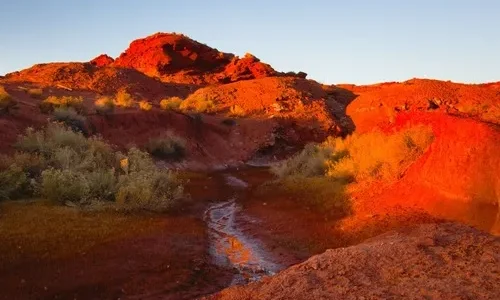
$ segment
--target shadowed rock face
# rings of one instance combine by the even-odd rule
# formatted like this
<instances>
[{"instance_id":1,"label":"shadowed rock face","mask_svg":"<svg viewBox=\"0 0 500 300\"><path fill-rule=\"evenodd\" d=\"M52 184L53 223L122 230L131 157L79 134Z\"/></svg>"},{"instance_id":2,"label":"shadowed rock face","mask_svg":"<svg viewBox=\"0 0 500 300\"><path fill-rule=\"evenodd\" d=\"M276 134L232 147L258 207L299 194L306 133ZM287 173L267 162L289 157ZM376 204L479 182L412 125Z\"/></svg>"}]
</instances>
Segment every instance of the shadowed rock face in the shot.
<instances>
[{"instance_id":1,"label":"shadowed rock face","mask_svg":"<svg viewBox=\"0 0 500 300\"><path fill-rule=\"evenodd\" d=\"M489 235L467 226L451 223L422 225L414 228L384 234L352 247L329 250L320 255L314 256L305 262L290 268L273 277L242 287L235 287L224 291L211 299L394 299L456 299L460 298L481 299L497 299L500 289L497 283L500 279L500 239Z\"/></svg>"}]
</instances>

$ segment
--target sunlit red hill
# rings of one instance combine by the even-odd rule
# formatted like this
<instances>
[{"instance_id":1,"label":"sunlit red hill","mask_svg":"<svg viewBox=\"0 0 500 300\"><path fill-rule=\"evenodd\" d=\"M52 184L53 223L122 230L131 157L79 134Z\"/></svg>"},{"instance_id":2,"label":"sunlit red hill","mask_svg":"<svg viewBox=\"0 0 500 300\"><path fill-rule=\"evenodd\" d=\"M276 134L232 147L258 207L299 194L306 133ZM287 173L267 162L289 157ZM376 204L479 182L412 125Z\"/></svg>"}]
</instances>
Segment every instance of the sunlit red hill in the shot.
<instances>
[{"instance_id":1,"label":"sunlit red hill","mask_svg":"<svg viewBox=\"0 0 500 300\"><path fill-rule=\"evenodd\" d=\"M88 126L120 148L130 144L143 144L166 129L173 130L187 138L187 166L208 167L218 165L235 165L253 158L285 155L311 141L320 142L328 136L344 136L353 132L361 133L380 128L386 131L393 131L405 124L424 124L432 126L436 139L424 157L415 164L394 191L383 195L401 194L411 186L425 195L411 192L405 196L408 203L426 207L434 206L424 199L444 197L467 203L473 201L469 194L474 185L472 178L477 174L489 174L487 179L474 181L492 181L492 185L498 184L499 162L500 83L476 84L462 84L444 81L420 79L363 86L349 85L325 85L305 78L306 73L282 73L250 54L240 57L217 50L181 34L159 33L134 41L116 60L103 54L88 62L38 64L28 69L6 75L1 81L6 88L20 103L20 108L14 115L2 117L0 133L5 142L1 148L8 152L17 135L28 126L45 124L46 117L38 111L37 104L49 95L82 96L89 113ZM105 118L91 113L96 99L103 95L114 96L119 90L126 90L138 101L147 101L153 105L152 111L141 111L137 108L118 110ZM199 99L209 100L210 108L201 114L205 116L200 123L186 112L166 111L160 110L160 100L175 96L181 97L187 103L186 107L196 112ZM41 87L44 93L38 98L29 97L26 88ZM237 126L224 125L222 121L229 118L237 119ZM387 204L392 201L380 201Z\"/></svg>"},{"instance_id":2,"label":"sunlit red hill","mask_svg":"<svg viewBox=\"0 0 500 300\"><path fill-rule=\"evenodd\" d=\"M29 127L44 127L51 115L41 109L43 101L51 96L81 98L86 132L99 135L120 150L135 145L142 149L150 140L170 131L186 140L186 156L182 162L165 162L171 168L195 170L211 170L255 164L268 164L298 153L309 142L321 143L329 137L350 137L379 132L389 135L396 134L409 127L424 126L432 132L432 141L414 161L409 162L398 176L388 181L366 181L348 191L352 202L350 214L330 228L331 232L348 232L355 242L389 230L421 222L425 219L459 221L492 233L500 233L500 83L464 84L445 81L422 79L359 86L351 84L327 85L308 78L305 72L283 72L247 53L242 57L220 51L181 34L159 33L135 41L117 58L102 54L88 62L63 62L38 64L0 78L0 84L18 106L0 115L0 153L13 153L17 137ZM414 230L411 234L417 242L405 240L412 250L419 252L420 242L430 236L437 241L448 241L446 235L456 229L460 234L476 237L485 244L489 238L460 225L448 225L442 228L437 225ZM287 283L288 278L303 278L312 272L316 260L312 260L291 270L291 276L282 275L242 290L229 290L227 299L240 292L246 295L262 288L266 297L271 297L276 287ZM120 93L130 98L130 105L117 107L111 112L101 115L96 109L96 101L103 98L116 99ZM263 214L274 227L295 232L296 226L291 220ZM322 263L332 258L352 264L340 251L318 259ZM396 150L380 143L370 143L364 151L380 149L389 153ZM310 282L302 282L301 287L291 291L291 295L301 295L310 288ZM390 257L390 250L368 244L372 252ZM378 239L384 243L392 243L401 237L395 235ZM475 243L471 240L461 240L460 251ZM174 110L168 106L169 101L176 104ZM370 265L374 271L380 266ZM449 249L449 244L442 242Z\"/></svg>"}]
</instances>

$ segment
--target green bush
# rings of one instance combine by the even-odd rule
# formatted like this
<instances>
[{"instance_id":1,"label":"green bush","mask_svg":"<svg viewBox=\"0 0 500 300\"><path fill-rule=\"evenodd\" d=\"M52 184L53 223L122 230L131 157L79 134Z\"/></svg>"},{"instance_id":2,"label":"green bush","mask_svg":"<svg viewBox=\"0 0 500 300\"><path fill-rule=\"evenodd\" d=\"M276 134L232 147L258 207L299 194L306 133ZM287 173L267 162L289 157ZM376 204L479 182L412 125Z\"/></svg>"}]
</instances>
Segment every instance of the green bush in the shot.
<instances>
[{"instance_id":1,"label":"green bush","mask_svg":"<svg viewBox=\"0 0 500 300\"><path fill-rule=\"evenodd\" d=\"M15 147L22 152L37 153L44 155L46 157L50 157L60 148L68 147L80 153L89 147L89 140L84 137L82 133L75 132L59 124L50 124L43 130L37 131L32 128L26 129L25 134L19 137Z\"/></svg>"},{"instance_id":2,"label":"green bush","mask_svg":"<svg viewBox=\"0 0 500 300\"><path fill-rule=\"evenodd\" d=\"M154 156L159 158L166 159L181 159L185 154L186 141L182 138L176 135L171 132L167 132L166 134L160 137L150 139L146 147L147 151Z\"/></svg>"},{"instance_id":3,"label":"green bush","mask_svg":"<svg viewBox=\"0 0 500 300\"><path fill-rule=\"evenodd\" d=\"M167 170L160 170L154 169L152 170L143 170L129 173L129 174L120 176L116 197L116 201L121 208L127 210L143 209L153 211L165 211L171 208L183 194L183 187L175 175L171 172Z\"/></svg>"},{"instance_id":4,"label":"green bush","mask_svg":"<svg viewBox=\"0 0 500 300\"><path fill-rule=\"evenodd\" d=\"M50 124L43 130L27 129L25 135L18 138L17 148L20 152L7 159L0 159L0 165L1 171L0 175L1 199L17 197L24 197L38 189L41 196L58 203L72 202L81 205L85 205L99 201L116 202L116 208L131 210L143 209L147 210L162 211L169 209L183 194L182 181L178 179L174 173L166 169L159 169L148 153L132 148L125 154L114 152L111 146L97 137L86 138L81 134L59 124Z\"/></svg>"},{"instance_id":5,"label":"green bush","mask_svg":"<svg viewBox=\"0 0 500 300\"><path fill-rule=\"evenodd\" d=\"M90 189L86 179L81 172L71 170L67 169L63 170L50 168L42 172L41 195L45 198L52 201L64 204L68 201L78 203L83 202L89 198Z\"/></svg>"},{"instance_id":6,"label":"green bush","mask_svg":"<svg viewBox=\"0 0 500 300\"><path fill-rule=\"evenodd\" d=\"M28 177L21 169L13 167L8 168L0 171L0 200L4 200L15 199L23 197L30 197L33 193L34 188L31 183Z\"/></svg>"}]
</instances>

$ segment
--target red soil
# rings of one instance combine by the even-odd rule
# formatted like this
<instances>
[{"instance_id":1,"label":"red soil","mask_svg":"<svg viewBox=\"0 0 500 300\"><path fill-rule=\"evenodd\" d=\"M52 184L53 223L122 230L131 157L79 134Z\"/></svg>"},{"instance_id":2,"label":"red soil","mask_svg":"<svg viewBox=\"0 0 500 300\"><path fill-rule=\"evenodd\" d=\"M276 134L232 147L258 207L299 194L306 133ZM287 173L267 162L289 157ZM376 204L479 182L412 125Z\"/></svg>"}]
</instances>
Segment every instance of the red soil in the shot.
<instances>
[{"instance_id":1,"label":"red soil","mask_svg":"<svg viewBox=\"0 0 500 300\"><path fill-rule=\"evenodd\" d=\"M121 148L132 145L144 146L150 138L158 137L168 131L183 137L186 141L187 154L185 161L172 165L176 167L195 169L218 168L239 165L250 158L263 147L274 144L273 132L277 124L272 120L239 120L232 127L221 123L223 119L219 117L204 116L201 120L183 114L154 110L147 112L125 112L111 115L107 117L93 116L89 119L92 128L107 140Z\"/></svg>"},{"instance_id":2,"label":"red soil","mask_svg":"<svg viewBox=\"0 0 500 300\"><path fill-rule=\"evenodd\" d=\"M216 104L215 112L229 112L231 107L236 106L242 109L245 117L254 118L264 117L277 119L284 124L286 139L293 144L302 144L310 140L320 141L330 134L339 135L343 130L335 119L327 102L328 95L317 82L298 78L282 77L270 77L253 80L247 80L223 85L211 86L197 90L190 98L210 99Z\"/></svg>"},{"instance_id":3,"label":"red soil","mask_svg":"<svg viewBox=\"0 0 500 300\"><path fill-rule=\"evenodd\" d=\"M339 86L351 91L358 97L348 106L347 113L354 121L359 132L365 131L382 122L391 122L398 113L404 111L440 111L452 114L475 118L483 121L500 124L500 83L481 84L475 85L463 84L434 80L415 79L400 83L385 83L367 86L341 85Z\"/></svg>"},{"instance_id":4,"label":"red soil","mask_svg":"<svg viewBox=\"0 0 500 300\"><path fill-rule=\"evenodd\" d=\"M17 84L22 83L35 83L43 87L63 88L74 90L89 90L101 94L114 94L120 89L126 89L133 94L138 94L145 98L158 99L167 96L184 96L189 90L189 86L165 84L156 79L147 76L133 69L126 69L111 67L97 67L89 63L52 63L50 64L40 64L19 72L11 73L5 77L4 82Z\"/></svg>"},{"instance_id":5,"label":"red soil","mask_svg":"<svg viewBox=\"0 0 500 300\"><path fill-rule=\"evenodd\" d=\"M463 225L449 223L424 225L409 229L387 233L355 246L330 250L311 258L305 262L287 269L277 275L243 287L233 287L206 299L371 299L497 299L500 292L500 287L497 283L500 279L500 239Z\"/></svg>"},{"instance_id":6,"label":"red soil","mask_svg":"<svg viewBox=\"0 0 500 300\"><path fill-rule=\"evenodd\" d=\"M424 155L409 168L403 178L391 185L379 186L370 186L355 193L355 206L356 216L355 220L349 220L346 227L353 229L373 215L383 215L396 211L402 207L425 211L437 217L461 221L489 231L498 232L500 228L499 209L500 189L500 132L496 126L468 119L451 116L442 113L406 112L397 115L394 124L381 126L387 130L396 130L409 125L425 124L431 126L435 137L434 141Z\"/></svg>"}]
</instances>

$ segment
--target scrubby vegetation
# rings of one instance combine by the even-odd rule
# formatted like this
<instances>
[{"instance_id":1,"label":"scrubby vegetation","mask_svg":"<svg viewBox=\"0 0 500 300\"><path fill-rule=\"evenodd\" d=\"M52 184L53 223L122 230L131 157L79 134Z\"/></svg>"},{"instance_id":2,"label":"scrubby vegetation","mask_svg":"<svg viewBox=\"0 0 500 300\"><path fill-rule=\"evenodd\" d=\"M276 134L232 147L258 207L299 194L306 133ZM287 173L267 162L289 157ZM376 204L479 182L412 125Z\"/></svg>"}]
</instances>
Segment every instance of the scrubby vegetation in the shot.
<instances>
[{"instance_id":1,"label":"scrubby vegetation","mask_svg":"<svg viewBox=\"0 0 500 300\"><path fill-rule=\"evenodd\" d=\"M171 98L166 98L161 100L160 103L160 108L163 110L179 110L180 108L180 106L183 101L180 97L169 97Z\"/></svg>"},{"instance_id":2,"label":"scrubby vegetation","mask_svg":"<svg viewBox=\"0 0 500 300\"><path fill-rule=\"evenodd\" d=\"M64 126L57 124L50 124L43 130L28 129L24 135L20 136L16 146L18 152L10 157L4 157L0 166L0 199L14 199L39 196L58 203L70 203L83 206L98 203L108 204L112 207L126 210L133 209L141 209L159 211L167 210L183 195L183 187L181 182L174 173L166 169L158 169L148 153L132 148L125 154L113 151L112 147L97 137L86 138L81 133L75 132Z\"/></svg>"},{"instance_id":3,"label":"scrubby vegetation","mask_svg":"<svg viewBox=\"0 0 500 300\"><path fill-rule=\"evenodd\" d=\"M394 133L388 134L378 131L362 134L354 134L343 139L330 137L323 143L318 145L314 144L307 145L304 150L295 156L272 167L272 171L280 178L293 177L303 177L326 176L344 181L377 180L381 179L388 180L398 178L414 160L423 153L433 140L432 130L425 126L415 126Z\"/></svg>"},{"instance_id":4,"label":"scrubby vegetation","mask_svg":"<svg viewBox=\"0 0 500 300\"><path fill-rule=\"evenodd\" d=\"M345 186L351 182L384 181L390 181L399 178L406 170L429 146L433 139L432 129L425 126L408 127L398 132L386 133L378 131L362 134L354 134L344 139L331 137L321 144L309 144L301 152L287 160L272 166L271 171L279 178L275 188L294 195L302 195L301 201L312 202L317 206L325 208L334 207L346 209Z\"/></svg>"},{"instance_id":5,"label":"scrubby vegetation","mask_svg":"<svg viewBox=\"0 0 500 300\"><path fill-rule=\"evenodd\" d=\"M361 135L355 134L344 139L336 138L330 138L325 142L324 147L332 149L334 151L330 158L326 161L326 175L330 177L357 181L366 180L390 180L395 179L401 176L412 162L413 162L426 150L433 140L432 128L423 126L410 127L400 131L391 134L387 134L377 131Z\"/></svg>"},{"instance_id":6,"label":"scrubby vegetation","mask_svg":"<svg viewBox=\"0 0 500 300\"><path fill-rule=\"evenodd\" d=\"M43 113L52 113L55 109L59 108L66 109L71 108L81 114L84 110L83 101L83 97L63 96L59 97L55 96L50 96L40 103L40 111Z\"/></svg>"},{"instance_id":7,"label":"scrubby vegetation","mask_svg":"<svg viewBox=\"0 0 500 300\"><path fill-rule=\"evenodd\" d=\"M115 104L112 98L106 96L102 96L97 99L94 104L95 106L96 112L101 115L107 115L113 112L115 107Z\"/></svg>"},{"instance_id":8,"label":"scrubby vegetation","mask_svg":"<svg viewBox=\"0 0 500 300\"><path fill-rule=\"evenodd\" d=\"M115 105L121 107L126 108L130 108L135 106L135 102L132 96L126 91L122 89L118 91L115 97Z\"/></svg>"},{"instance_id":9,"label":"scrubby vegetation","mask_svg":"<svg viewBox=\"0 0 500 300\"><path fill-rule=\"evenodd\" d=\"M52 119L57 122L60 122L71 128L72 130L84 133L85 135L87 132L85 122L86 122L86 118L75 111L72 107L66 108L55 108Z\"/></svg>"},{"instance_id":10,"label":"scrubby vegetation","mask_svg":"<svg viewBox=\"0 0 500 300\"><path fill-rule=\"evenodd\" d=\"M0 86L0 113L9 113L11 109L12 109L17 106L17 101L14 100L11 95L7 92L3 86Z\"/></svg>"},{"instance_id":11,"label":"scrubby vegetation","mask_svg":"<svg viewBox=\"0 0 500 300\"><path fill-rule=\"evenodd\" d=\"M215 108L214 101L207 96L205 95L200 95L194 94L186 99L181 103L179 109L185 112L208 113L212 113Z\"/></svg>"},{"instance_id":12,"label":"scrubby vegetation","mask_svg":"<svg viewBox=\"0 0 500 300\"><path fill-rule=\"evenodd\" d=\"M43 90L40 88L30 88L32 89L28 89L27 92L29 96L36 99L40 99L41 98L43 94Z\"/></svg>"},{"instance_id":13,"label":"scrubby vegetation","mask_svg":"<svg viewBox=\"0 0 500 300\"><path fill-rule=\"evenodd\" d=\"M144 100L139 102L139 108L144 111L150 111L152 108L152 104L149 102Z\"/></svg>"},{"instance_id":14,"label":"scrubby vegetation","mask_svg":"<svg viewBox=\"0 0 500 300\"><path fill-rule=\"evenodd\" d=\"M167 133L159 137L150 139L146 147L147 151L154 156L164 159L172 159L177 160L183 158L185 154L186 143L185 139L178 136L171 132L167 132Z\"/></svg>"}]
</instances>

